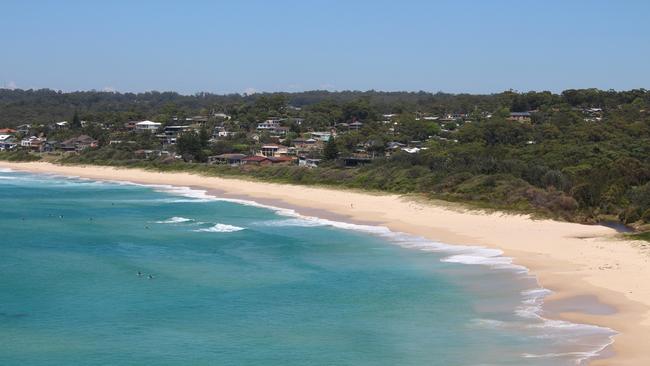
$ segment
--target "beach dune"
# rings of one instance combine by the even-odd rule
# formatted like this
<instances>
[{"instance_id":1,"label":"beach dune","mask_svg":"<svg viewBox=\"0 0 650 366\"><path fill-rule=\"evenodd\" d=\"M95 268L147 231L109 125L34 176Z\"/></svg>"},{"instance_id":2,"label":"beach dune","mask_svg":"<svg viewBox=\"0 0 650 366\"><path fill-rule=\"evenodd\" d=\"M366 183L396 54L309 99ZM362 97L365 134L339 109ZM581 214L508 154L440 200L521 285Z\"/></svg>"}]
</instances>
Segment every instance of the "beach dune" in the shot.
<instances>
[{"instance_id":1,"label":"beach dune","mask_svg":"<svg viewBox=\"0 0 650 366\"><path fill-rule=\"evenodd\" d=\"M266 204L294 209L301 214L351 222L386 226L392 230L408 233L451 244L476 245L499 249L536 275L541 286L553 291L553 295L548 296L545 316L580 323L593 324L613 329L618 332L613 345L604 354L608 357L592 361L591 365L650 365L650 252L650 246L643 242L624 240L613 229L602 226L574 224L549 220L534 220L528 216L470 210L454 204L421 200L392 194L376 194L363 192L200 176L187 173L161 173L136 169L118 169L110 167L84 166L63 166L40 162L24 163L0 162L0 167L43 173L52 173L103 180L120 180L148 184L161 184L201 188L224 197L249 199Z\"/></svg>"}]
</instances>

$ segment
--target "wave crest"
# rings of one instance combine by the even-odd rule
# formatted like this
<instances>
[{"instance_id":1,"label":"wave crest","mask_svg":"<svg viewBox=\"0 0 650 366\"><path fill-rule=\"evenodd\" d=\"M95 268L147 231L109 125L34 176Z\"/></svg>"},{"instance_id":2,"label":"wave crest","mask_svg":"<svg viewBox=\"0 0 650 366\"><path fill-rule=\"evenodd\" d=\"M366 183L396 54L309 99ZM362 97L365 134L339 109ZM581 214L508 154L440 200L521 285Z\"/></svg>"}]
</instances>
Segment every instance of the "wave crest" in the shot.
<instances>
[{"instance_id":1,"label":"wave crest","mask_svg":"<svg viewBox=\"0 0 650 366\"><path fill-rule=\"evenodd\" d=\"M164 220L160 221L156 221L156 223L161 224L173 224L189 222L194 221L195 220L187 218L181 217L171 217L171 218Z\"/></svg>"},{"instance_id":2,"label":"wave crest","mask_svg":"<svg viewBox=\"0 0 650 366\"><path fill-rule=\"evenodd\" d=\"M244 230L245 228L240 227L232 225L218 223L213 226L208 228L204 228L193 230L196 232L208 232L217 233L234 232Z\"/></svg>"}]
</instances>

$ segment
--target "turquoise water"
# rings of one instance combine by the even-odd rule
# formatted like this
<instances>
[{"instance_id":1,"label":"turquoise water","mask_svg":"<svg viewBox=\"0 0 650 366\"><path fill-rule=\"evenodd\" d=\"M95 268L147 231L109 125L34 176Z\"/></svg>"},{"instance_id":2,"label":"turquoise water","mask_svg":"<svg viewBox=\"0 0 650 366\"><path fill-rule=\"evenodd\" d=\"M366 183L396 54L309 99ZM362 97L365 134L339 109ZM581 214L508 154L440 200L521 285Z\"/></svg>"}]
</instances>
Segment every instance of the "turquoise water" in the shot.
<instances>
[{"instance_id":1,"label":"turquoise water","mask_svg":"<svg viewBox=\"0 0 650 366\"><path fill-rule=\"evenodd\" d=\"M289 211L276 210L249 203L214 199L200 192L182 188L142 186L0 171L0 365L523 365L574 365L608 343L611 332L600 328L545 320L539 308L545 292L537 287L533 278L491 250L451 247L377 228L299 217Z\"/></svg>"}]
</instances>

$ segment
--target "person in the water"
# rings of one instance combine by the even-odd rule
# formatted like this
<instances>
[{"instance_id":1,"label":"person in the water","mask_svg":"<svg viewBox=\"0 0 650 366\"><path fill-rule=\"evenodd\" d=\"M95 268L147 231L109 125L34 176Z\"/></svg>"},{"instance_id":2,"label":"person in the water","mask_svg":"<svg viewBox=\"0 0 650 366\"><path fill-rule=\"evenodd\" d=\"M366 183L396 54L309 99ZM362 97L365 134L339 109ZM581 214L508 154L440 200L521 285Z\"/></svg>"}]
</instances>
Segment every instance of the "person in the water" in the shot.
<instances>
[{"instance_id":1,"label":"person in the water","mask_svg":"<svg viewBox=\"0 0 650 366\"><path fill-rule=\"evenodd\" d=\"M153 279L154 278L153 275L149 274L148 277L148 279Z\"/></svg>"},{"instance_id":2,"label":"person in the water","mask_svg":"<svg viewBox=\"0 0 650 366\"><path fill-rule=\"evenodd\" d=\"M137 276L141 277L142 276L142 272L140 271L138 271L137 274Z\"/></svg>"}]
</instances>

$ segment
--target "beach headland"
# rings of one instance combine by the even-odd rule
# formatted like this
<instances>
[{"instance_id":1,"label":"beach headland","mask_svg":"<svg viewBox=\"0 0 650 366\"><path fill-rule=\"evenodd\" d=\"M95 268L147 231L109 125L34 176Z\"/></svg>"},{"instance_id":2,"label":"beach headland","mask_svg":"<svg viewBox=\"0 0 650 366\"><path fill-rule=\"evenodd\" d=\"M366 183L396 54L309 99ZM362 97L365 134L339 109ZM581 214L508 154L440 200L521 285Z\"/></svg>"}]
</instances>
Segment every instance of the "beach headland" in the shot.
<instances>
[{"instance_id":1,"label":"beach headland","mask_svg":"<svg viewBox=\"0 0 650 366\"><path fill-rule=\"evenodd\" d=\"M146 184L158 184L199 188L222 197L252 200L264 204L293 209L300 214L347 222L385 226L392 230L411 234L448 244L475 245L499 249L507 256L514 258L515 263L529 268L544 288L551 290L553 294L546 298L544 317L611 328L619 333L600 359L592 360L591 365L650 365L650 280L650 252L643 243L625 240L613 229L602 226L576 224L549 220L535 220L525 215L469 210L458 205L390 194L382 194L201 176L185 173L162 173L137 169L124 169L95 166L66 166L40 162L24 163L0 162L0 167L37 173L50 173L101 180L115 180Z\"/></svg>"}]
</instances>

